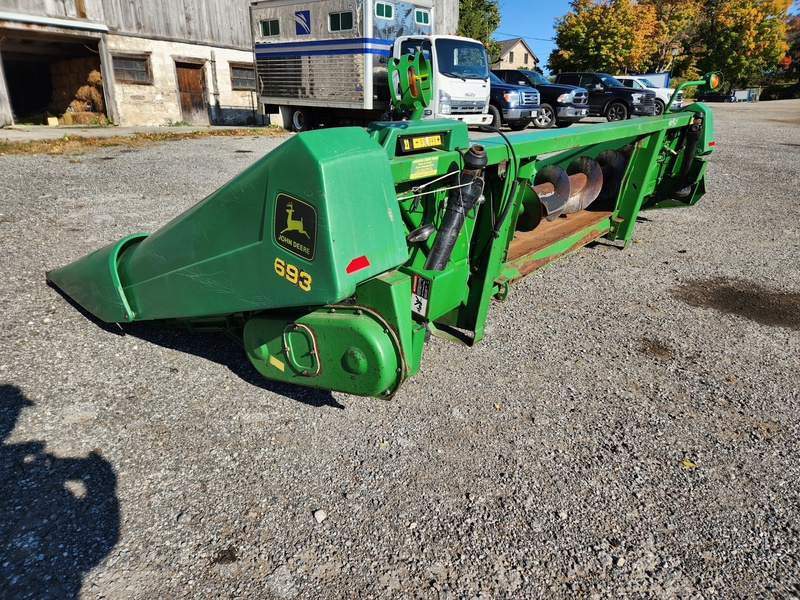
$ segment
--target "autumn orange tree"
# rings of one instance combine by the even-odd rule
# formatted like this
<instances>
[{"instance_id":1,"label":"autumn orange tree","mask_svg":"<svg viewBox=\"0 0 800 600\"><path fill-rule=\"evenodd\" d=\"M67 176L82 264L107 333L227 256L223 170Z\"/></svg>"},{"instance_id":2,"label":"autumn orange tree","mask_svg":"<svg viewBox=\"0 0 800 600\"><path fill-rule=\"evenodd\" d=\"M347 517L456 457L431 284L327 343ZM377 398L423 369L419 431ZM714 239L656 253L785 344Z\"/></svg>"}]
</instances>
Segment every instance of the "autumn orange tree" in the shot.
<instances>
[{"instance_id":1,"label":"autumn orange tree","mask_svg":"<svg viewBox=\"0 0 800 600\"><path fill-rule=\"evenodd\" d=\"M691 61L686 59L691 55L693 39L697 32L696 24L701 10L701 3L682 0L640 0L641 4L651 5L655 13L656 25L654 29L655 43L655 51L649 56L645 67L647 71L659 72L670 71L677 67L676 61L681 63L684 70L690 66Z\"/></svg>"},{"instance_id":2,"label":"autumn orange tree","mask_svg":"<svg viewBox=\"0 0 800 600\"><path fill-rule=\"evenodd\" d=\"M787 56L784 60L783 66L789 74L794 76L796 82L800 85L800 15L792 15L787 21L787 42L789 45Z\"/></svg>"},{"instance_id":3,"label":"autumn orange tree","mask_svg":"<svg viewBox=\"0 0 800 600\"><path fill-rule=\"evenodd\" d=\"M547 66L550 71L581 70L619 72L640 70L656 50L657 44L655 37L657 26L655 5L632 3L628 0L571 0L571 10L563 17L555 21L557 49L550 54Z\"/></svg>"},{"instance_id":4,"label":"autumn orange tree","mask_svg":"<svg viewBox=\"0 0 800 600\"><path fill-rule=\"evenodd\" d=\"M696 39L698 62L698 67L701 71L720 70L725 74L726 79L736 86L743 86L755 81L765 71L776 67L787 51L786 28L791 0L707 0L703 6Z\"/></svg>"},{"instance_id":5,"label":"autumn orange tree","mask_svg":"<svg viewBox=\"0 0 800 600\"><path fill-rule=\"evenodd\" d=\"M697 2L685 0L571 0L568 14L556 20L556 49L550 55L547 66L552 71L585 70L624 72L670 71L675 75L693 78L704 72L721 69L727 81L739 86L758 80L762 73L777 67L787 51L787 23L792 0L704 0Z\"/></svg>"}]
</instances>

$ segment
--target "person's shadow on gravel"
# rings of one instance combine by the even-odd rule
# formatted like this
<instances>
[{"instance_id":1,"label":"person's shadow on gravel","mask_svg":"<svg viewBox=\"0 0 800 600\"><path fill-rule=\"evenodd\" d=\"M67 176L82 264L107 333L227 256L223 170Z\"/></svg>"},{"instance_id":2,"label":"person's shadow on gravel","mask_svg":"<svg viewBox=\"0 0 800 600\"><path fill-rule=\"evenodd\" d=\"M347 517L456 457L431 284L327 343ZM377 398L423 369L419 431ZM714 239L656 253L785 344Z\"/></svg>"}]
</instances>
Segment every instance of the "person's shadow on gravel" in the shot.
<instances>
[{"instance_id":1,"label":"person's shadow on gravel","mask_svg":"<svg viewBox=\"0 0 800 600\"><path fill-rule=\"evenodd\" d=\"M8 444L4 441L10 435L23 408L33 405L15 385L1 385L0 390L0 597L11 600L34 599L62 599L78 597L84 573L98 564L117 543L119 536L119 507L116 495L116 476L111 465L97 453L91 453L85 458L60 458L44 451L45 441L32 441Z\"/></svg>"}]
</instances>

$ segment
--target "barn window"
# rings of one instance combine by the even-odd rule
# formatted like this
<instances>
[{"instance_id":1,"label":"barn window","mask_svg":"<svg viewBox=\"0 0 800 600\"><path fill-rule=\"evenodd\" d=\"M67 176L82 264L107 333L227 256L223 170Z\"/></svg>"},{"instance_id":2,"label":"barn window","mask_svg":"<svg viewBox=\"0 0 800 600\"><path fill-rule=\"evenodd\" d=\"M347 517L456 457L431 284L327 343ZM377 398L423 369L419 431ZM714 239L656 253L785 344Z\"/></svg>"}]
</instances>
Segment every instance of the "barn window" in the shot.
<instances>
[{"instance_id":1,"label":"barn window","mask_svg":"<svg viewBox=\"0 0 800 600\"><path fill-rule=\"evenodd\" d=\"M389 3L381 2L377 2L375 8L377 17L387 19L393 19L393 5Z\"/></svg>"},{"instance_id":2,"label":"barn window","mask_svg":"<svg viewBox=\"0 0 800 600\"><path fill-rule=\"evenodd\" d=\"M280 35L280 28L278 19L271 19L269 20L264 20L260 21L260 29L262 37L272 37Z\"/></svg>"},{"instance_id":3,"label":"barn window","mask_svg":"<svg viewBox=\"0 0 800 600\"><path fill-rule=\"evenodd\" d=\"M151 73L149 56L131 56L117 55L112 57L114 74L116 81L122 83L126 83L148 85L152 85L152 73Z\"/></svg>"},{"instance_id":4,"label":"barn window","mask_svg":"<svg viewBox=\"0 0 800 600\"><path fill-rule=\"evenodd\" d=\"M329 13L329 28L331 32L342 31L348 31L353 29L353 13L350 11Z\"/></svg>"},{"instance_id":5,"label":"barn window","mask_svg":"<svg viewBox=\"0 0 800 600\"><path fill-rule=\"evenodd\" d=\"M236 64L230 63L231 79L232 90L256 90L255 79L255 71L252 65L248 64Z\"/></svg>"},{"instance_id":6,"label":"barn window","mask_svg":"<svg viewBox=\"0 0 800 600\"><path fill-rule=\"evenodd\" d=\"M423 10L415 10L415 23L422 25L430 25L430 15L429 11Z\"/></svg>"}]
</instances>

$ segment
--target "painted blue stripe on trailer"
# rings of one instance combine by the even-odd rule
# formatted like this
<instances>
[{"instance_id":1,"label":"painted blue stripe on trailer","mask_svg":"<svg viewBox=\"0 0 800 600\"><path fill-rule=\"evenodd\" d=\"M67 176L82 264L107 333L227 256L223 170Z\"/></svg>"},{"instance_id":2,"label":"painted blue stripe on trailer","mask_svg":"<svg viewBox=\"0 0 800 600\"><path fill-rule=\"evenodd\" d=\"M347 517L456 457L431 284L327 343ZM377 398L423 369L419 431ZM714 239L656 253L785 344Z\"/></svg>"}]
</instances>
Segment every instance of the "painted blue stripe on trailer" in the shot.
<instances>
[{"instance_id":1,"label":"painted blue stripe on trailer","mask_svg":"<svg viewBox=\"0 0 800 600\"><path fill-rule=\"evenodd\" d=\"M256 50L271 48L311 47L312 46L349 45L357 45L371 44L387 46L388 47L392 45L393 41L376 38L343 38L345 39L314 41L306 41L275 43L259 43L255 44Z\"/></svg>"},{"instance_id":2,"label":"painted blue stripe on trailer","mask_svg":"<svg viewBox=\"0 0 800 600\"><path fill-rule=\"evenodd\" d=\"M290 51L263 53L256 53L256 59L278 57L318 56L355 54L369 54L385 56L390 56L389 50L382 50L366 48L361 48L357 49L339 49L308 51Z\"/></svg>"}]
</instances>

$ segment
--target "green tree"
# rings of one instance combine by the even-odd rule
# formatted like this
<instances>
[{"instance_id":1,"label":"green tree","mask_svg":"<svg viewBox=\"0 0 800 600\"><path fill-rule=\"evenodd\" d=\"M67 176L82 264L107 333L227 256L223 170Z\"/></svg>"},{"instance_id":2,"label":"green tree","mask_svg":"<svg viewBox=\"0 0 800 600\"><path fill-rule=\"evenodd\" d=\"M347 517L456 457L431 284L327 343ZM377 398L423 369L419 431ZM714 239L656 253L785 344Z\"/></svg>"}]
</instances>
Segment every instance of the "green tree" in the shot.
<instances>
[{"instance_id":1,"label":"green tree","mask_svg":"<svg viewBox=\"0 0 800 600\"><path fill-rule=\"evenodd\" d=\"M498 28L500 21L500 12L498 0L459 0L459 20L457 33L462 36L472 38L483 42L487 52L488 59L490 64L499 60L502 44L492 39L491 35Z\"/></svg>"},{"instance_id":2,"label":"green tree","mask_svg":"<svg viewBox=\"0 0 800 600\"><path fill-rule=\"evenodd\" d=\"M787 16L792 0L705 0L697 34L698 68L703 72L719 69L732 85L741 87L758 81L764 71L774 69L785 55L788 48L786 37Z\"/></svg>"},{"instance_id":3,"label":"green tree","mask_svg":"<svg viewBox=\"0 0 800 600\"><path fill-rule=\"evenodd\" d=\"M571 0L571 9L564 17L557 19L555 24L557 49L552 52L546 65L550 71L583 70L617 72L636 71L642 68L656 51L656 9L652 3L632 3L628 0Z\"/></svg>"}]
</instances>

